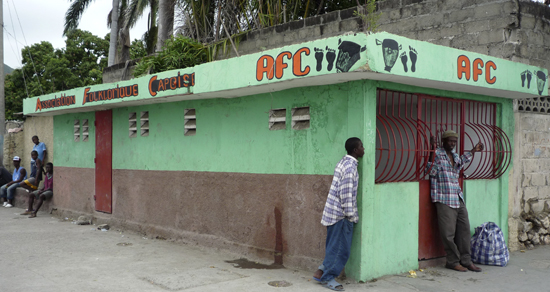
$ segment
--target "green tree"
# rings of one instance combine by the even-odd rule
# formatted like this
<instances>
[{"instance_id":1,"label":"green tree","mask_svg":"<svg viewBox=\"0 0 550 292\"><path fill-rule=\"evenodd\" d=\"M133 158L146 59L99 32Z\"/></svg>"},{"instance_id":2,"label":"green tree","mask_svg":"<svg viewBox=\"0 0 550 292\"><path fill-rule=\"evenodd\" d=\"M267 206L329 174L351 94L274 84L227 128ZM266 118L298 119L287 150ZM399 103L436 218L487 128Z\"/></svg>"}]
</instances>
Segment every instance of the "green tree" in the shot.
<instances>
[{"instance_id":1,"label":"green tree","mask_svg":"<svg viewBox=\"0 0 550 292\"><path fill-rule=\"evenodd\" d=\"M204 63L208 61L207 49L204 45L194 40L181 36L176 37L171 37L157 54L148 56L141 59L137 64L134 70L134 76L137 77L144 75L170 70L190 67Z\"/></svg>"},{"instance_id":2,"label":"green tree","mask_svg":"<svg viewBox=\"0 0 550 292\"><path fill-rule=\"evenodd\" d=\"M109 42L105 39L93 35L89 32L78 30L73 30L67 34L66 47L62 49L54 49L50 43L45 41L22 48L22 68L14 70L11 74L6 76L5 85L6 109L6 119L12 119L16 118L13 114L22 111L22 100L27 97L43 95L74 88L102 83L102 72L107 63L106 57L109 46Z\"/></svg>"},{"instance_id":3,"label":"green tree","mask_svg":"<svg viewBox=\"0 0 550 292\"><path fill-rule=\"evenodd\" d=\"M129 59L130 37L129 28L126 28L122 25L125 21L125 13L122 13L126 10L127 4L127 0L117 0L113 2L113 9L107 14L107 26L111 29L109 51L110 55L108 61L109 66L119 63L124 62ZM77 29L81 18L87 7L96 0L69 0L71 4L65 15L65 21L63 35L66 35L73 30ZM115 17L113 22L113 16Z\"/></svg>"}]
</instances>

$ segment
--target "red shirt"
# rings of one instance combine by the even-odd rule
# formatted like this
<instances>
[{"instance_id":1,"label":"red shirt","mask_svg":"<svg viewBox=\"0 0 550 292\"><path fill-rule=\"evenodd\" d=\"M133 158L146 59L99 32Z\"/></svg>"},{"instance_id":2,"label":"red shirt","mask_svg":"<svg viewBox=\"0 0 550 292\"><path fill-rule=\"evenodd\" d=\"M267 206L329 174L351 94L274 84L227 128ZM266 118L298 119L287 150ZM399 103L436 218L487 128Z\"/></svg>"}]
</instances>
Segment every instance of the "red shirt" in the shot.
<instances>
[{"instance_id":1,"label":"red shirt","mask_svg":"<svg viewBox=\"0 0 550 292\"><path fill-rule=\"evenodd\" d=\"M44 184L44 190L52 190L53 192L53 175L49 176L49 174L46 174Z\"/></svg>"}]
</instances>

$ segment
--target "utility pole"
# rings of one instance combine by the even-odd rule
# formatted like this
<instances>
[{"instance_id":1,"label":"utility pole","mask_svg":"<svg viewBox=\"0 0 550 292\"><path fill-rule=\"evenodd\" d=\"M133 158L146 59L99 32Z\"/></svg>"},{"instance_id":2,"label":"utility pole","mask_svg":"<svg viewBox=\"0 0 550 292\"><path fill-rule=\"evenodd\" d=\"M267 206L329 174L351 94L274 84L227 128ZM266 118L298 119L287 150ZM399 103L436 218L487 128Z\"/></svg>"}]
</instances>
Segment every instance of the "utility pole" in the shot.
<instances>
[{"instance_id":1,"label":"utility pole","mask_svg":"<svg viewBox=\"0 0 550 292\"><path fill-rule=\"evenodd\" d=\"M5 129L5 86L4 63L4 36L3 31L4 27L3 20L3 2L4 1L0 0L0 23L2 27L0 27L0 164L3 165L3 152Z\"/></svg>"}]
</instances>

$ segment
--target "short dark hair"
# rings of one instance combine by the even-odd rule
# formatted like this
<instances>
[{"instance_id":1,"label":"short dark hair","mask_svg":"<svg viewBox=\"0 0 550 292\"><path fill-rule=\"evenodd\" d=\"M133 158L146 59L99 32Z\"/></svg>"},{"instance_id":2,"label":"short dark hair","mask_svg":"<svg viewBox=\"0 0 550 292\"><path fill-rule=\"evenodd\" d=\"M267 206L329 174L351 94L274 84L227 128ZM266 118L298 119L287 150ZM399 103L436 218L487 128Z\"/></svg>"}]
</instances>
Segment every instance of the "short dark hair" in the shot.
<instances>
[{"instance_id":1,"label":"short dark hair","mask_svg":"<svg viewBox=\"0 0 550 292\"><path fill-rule=\"evenodd\" d=\"M345 144L345 148L347 152L347 154L352 154L354 150L354 149L358 148L361 142L362 141L358 138L356 137L352 137L348 139L347 140Z\"/></svg>"},{"instance_id":2,"label":"short dark hair","mask_svg":"<svg viewBox=\"0 0 550 292\"><path fill-rule=\"evenodd\" d=\"M47 163L46 164L47 167L49 165L52 169L53 171L53 163L49 162Z\"/></svg>"},{"instance_id":3,"label":"short dark hair","mask_svg":"<svg viewBox=\"0 0 550 292\"><path fill-rule=\"evenodd\" d=\"M35 135L31 137L31 139L36 138L38 139L38 137L39 136Z\"/></svg>"},{"instance_id":4,"label":"short dark hair","mask_svg":"<svg viewBox=\"0 0 550 292\"><path fill-rule=\"evenodd\" d=\"M36 153L38 156L38 152L35 150L33 150L32 149L31 154Z\"/></svg>"}]
</instances>

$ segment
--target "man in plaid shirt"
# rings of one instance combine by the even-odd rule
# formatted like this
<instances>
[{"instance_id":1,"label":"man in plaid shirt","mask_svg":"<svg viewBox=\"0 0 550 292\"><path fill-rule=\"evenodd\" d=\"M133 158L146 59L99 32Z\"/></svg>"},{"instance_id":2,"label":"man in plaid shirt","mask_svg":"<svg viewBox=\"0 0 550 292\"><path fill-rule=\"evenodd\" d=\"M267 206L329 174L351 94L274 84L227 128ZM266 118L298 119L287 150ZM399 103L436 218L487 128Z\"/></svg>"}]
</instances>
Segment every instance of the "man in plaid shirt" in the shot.
<instances>
[{"instance_id":1,"label":"man in plaid shirt","mask_svg":"<svg viewBox=\"0 0 550 292\"><path fill-rule=\"evenodd\" d=\"M313 278L327 288L337 291L344 291L343 286L334 279L340 274L349 258L351 246L352 235L354 224L358 222L357 197L358 180L359 176L357 171L358 159L364 156L364 148L360 139L354 137L348 139L344 145L348 154L340 160L335 169L333 179L326 202L321 222L327 229L325 258L322 264L314 274Z\"/></svg>"},{"instance_id":2,"label":"man in plaid shirt","mask_svg":"<svg viewBox=\"0 0 550 292\"><path fill-rule=\"evenodd\" d=\"M475 152L483 150L483 144L479 143L470 151L459 157L459 155L453 151L458 141L458 134L450 130L442 133L442 141L443 147L437 149L432 153L428 164L431 186L431 197L436 206L440 233L446 253L446 267L458 271L465 272L469 270L476 272L481 272L481 268L474 265L471 260L470 253L470 227L467 210L464 203L463 194L459 184L459 174L464 165L470 162ZM433 151L436 145L434 137L431 137L431 150Z\"/></svg>"}]
</instances>

